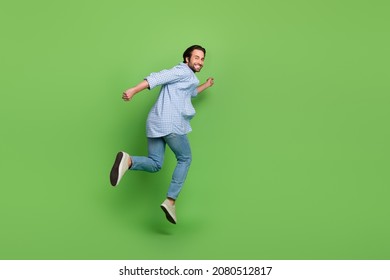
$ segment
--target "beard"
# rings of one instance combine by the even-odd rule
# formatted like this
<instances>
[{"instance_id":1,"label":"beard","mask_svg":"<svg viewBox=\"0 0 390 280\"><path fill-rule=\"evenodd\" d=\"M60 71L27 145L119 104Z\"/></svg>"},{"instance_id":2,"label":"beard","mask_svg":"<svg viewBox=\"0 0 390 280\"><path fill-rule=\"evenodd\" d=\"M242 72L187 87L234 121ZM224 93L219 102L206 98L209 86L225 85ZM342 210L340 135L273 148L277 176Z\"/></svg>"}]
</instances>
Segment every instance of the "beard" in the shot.
<instances>
[{"instance_id":1,"label":"beard","mask_svg":"<svg viewBox=\"0 0 390 280\"><path fill-rule=\"evenodd\" d=\"M186 58L186 63L190 69L194 72L200 72L203 67L203 62L201 62L199 58L195 56L191 56Z\"/></svg>"},{"instance_id":2,"label":"beard","mask_svg":"<svg viewBox=\"0 0 390 280\"><path fill-rule=\"evenodd\" d=\"M200 72L202 68L203 67L197 64L194 64L188 63L189 68L194 72Z\"/></svg>"}]
</instances>

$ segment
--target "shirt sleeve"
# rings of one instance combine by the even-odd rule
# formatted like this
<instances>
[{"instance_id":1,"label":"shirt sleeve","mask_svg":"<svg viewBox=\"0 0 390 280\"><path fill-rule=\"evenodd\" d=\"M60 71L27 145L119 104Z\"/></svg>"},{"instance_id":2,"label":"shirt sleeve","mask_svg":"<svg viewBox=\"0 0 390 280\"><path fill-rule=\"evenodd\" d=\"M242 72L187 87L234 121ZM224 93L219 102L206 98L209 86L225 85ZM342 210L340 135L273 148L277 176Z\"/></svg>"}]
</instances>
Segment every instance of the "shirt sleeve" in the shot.
<instances>
[{"instance_id":1,"label":"shirt sleeve","mask_svg":"<svg viewBox=\"0 0 390 280\"><path fill-rule=\"evenodd\" d=\"M167 84L174 83L178 81L186 78L186 77L185 73L176 67L167 70L163 70L159 72L155 72L146 77L145 80L147 80L149 84L149 89L152 89L157 86Z\"/></svg>"}]
</instances>

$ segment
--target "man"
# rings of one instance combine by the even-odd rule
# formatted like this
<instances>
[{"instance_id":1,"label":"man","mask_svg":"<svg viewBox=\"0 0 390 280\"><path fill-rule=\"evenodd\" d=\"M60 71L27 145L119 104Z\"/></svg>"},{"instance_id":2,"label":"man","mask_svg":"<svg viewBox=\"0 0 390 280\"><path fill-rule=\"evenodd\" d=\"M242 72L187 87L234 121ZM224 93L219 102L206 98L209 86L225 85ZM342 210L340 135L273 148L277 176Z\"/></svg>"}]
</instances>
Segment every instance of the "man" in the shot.
<instances>
[{"instance_id":1,"label":"man","mask_svg":"<svg viewBox=\"0 0 390 280\"><path fill-rule=\"evenodd\" d=\"M156 73L152 73L137 85L126 90L123 94L122 99L129 102L135 94L145 89L152 89L157 86L162 85L158 98L148 115L146 128L147 132L148 148L148 156L131 156L123 151L118 153L114 162L110 175L110 181L113 186L117 185L127 170L138 170L150 172L156 172L160 170L163 163L166 143L176 156L177 162L167 194L165 201L160 205L170 223L176 224L176 216L175 203L185 181L191 162L192 158L190 146L187 135L191 130L190 121L195 114L191 99L209 87L213 85L214 79L209 77L206 82L200 85L195 73L200 72L203 66L206 53L205 49L198 45L193 45L185 50L183 54L183 62L168 70L163 70Z\"/></svg>"}]
</instances>

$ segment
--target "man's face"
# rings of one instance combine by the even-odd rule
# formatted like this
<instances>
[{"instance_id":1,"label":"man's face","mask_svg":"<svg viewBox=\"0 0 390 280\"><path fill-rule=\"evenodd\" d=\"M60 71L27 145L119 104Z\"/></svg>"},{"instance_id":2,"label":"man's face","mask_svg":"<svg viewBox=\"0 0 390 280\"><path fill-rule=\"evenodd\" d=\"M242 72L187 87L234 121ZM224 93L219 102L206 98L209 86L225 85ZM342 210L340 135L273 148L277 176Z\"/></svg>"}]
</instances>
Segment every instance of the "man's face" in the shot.
<instances>
[{"instance_id":1,"label":"man's face","mask_svg":"<svg viewBox=\"0 0 390 280\"><path fill-rule=\"evenodd\" d=\"M200 72L201 68L202 69L204 61L204 55L203 51L195 49L196 50L193 50L190 58L186 58L186 64L195 72Z\"/></svg>"}]
</instances>

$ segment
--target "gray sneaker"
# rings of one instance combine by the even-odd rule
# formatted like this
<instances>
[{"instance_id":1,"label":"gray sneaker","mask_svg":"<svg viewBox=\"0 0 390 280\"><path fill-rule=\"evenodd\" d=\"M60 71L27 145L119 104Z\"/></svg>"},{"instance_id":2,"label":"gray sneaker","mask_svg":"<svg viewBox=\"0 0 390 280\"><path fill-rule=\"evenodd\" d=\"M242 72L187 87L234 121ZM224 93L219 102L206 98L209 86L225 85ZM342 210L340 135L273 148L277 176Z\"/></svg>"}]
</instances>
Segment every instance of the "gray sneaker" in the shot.
<instances>
[{"instance_id":1,"label":"gray sneaker","mask_svg":"<svg viewBox=\"0 0 390 280\"><path fill-rule=\"evenodd\" d=\"M176 224L176 214L175 205L171 205L168 199L166 199L161 205L161 207L165 214L168 221L174 224Z\"/></svg>"},{"instance_id":2,"label":"gray sneaker","mask_svg":"<svg viewBox=\"0 0 390 280\"><path fill-rule=\"evenodd\" d=\"M123 176L129 168L128 163L129 157L130 157L127 153L123 152L119 152L117 155L110 173L110 181L112 186L117 186Z\"/></svg>"}]
</instances>

